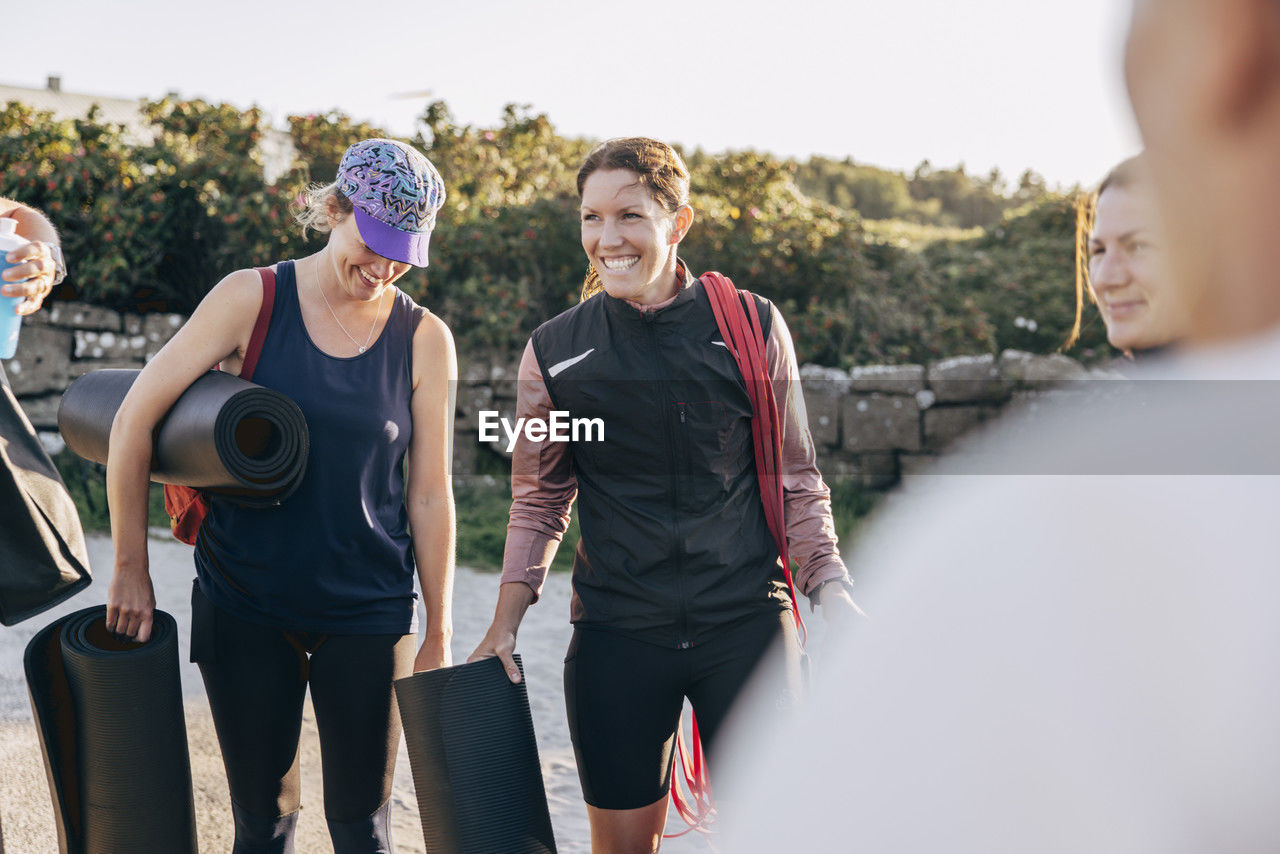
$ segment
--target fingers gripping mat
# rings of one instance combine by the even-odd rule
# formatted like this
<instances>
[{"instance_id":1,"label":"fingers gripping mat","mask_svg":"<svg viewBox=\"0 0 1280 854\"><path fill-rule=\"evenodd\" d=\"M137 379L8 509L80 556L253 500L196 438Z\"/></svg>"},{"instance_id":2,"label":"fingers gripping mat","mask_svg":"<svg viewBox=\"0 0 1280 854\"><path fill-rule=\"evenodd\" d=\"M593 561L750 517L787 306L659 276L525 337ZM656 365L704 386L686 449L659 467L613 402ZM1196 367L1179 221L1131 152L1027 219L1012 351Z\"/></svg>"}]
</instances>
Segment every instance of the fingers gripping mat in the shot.
<instances>
[{"instance_id":1,"label":"fingers gripping mat","mask_svg":"<svg viewBox=\"0 0 1280 854\"><path fill-rule=\"evenodd\" d=\"M136 854L140 852L195 854L197 848L191 773L179 673L177 627L172 615L155 610L152 638L143 645L117 639L105 629L105 606L97 606L65 616L35 634L24 654L24 667L53 801L60 853L74 854Z\"/></svg>"}]
</instances>

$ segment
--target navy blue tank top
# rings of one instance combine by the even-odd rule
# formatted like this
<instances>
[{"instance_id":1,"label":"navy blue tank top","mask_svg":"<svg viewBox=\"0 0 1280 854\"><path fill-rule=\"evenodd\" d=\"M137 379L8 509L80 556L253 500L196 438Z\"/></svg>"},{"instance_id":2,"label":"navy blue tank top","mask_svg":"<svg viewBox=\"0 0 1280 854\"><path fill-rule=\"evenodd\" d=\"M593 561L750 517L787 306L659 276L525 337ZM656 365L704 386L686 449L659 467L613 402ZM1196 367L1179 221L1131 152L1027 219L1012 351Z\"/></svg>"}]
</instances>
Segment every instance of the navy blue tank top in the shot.
<instances>
[{"instance_id":1,"label":"navy blue tank top","mask_svg":"<svg viewBox=\"0 0 1280 854\"><path fill-rule=\"evenodd\" d=\"M215 605L246 621L285 628L340 634L408 633L416 630L414 564L405 505L405 456L411 437L412 337L425 311L397 289L388 320L378 339L364 353L346 359L328 355L314 345L302 321L293 263L279 262L273 316L252 382L285 393L302 408L310 433L310 454L306 473L297 492L277 508L247 509L215 497L196 544L195 563L201 588Z\"/></svg>"}]
</instances>

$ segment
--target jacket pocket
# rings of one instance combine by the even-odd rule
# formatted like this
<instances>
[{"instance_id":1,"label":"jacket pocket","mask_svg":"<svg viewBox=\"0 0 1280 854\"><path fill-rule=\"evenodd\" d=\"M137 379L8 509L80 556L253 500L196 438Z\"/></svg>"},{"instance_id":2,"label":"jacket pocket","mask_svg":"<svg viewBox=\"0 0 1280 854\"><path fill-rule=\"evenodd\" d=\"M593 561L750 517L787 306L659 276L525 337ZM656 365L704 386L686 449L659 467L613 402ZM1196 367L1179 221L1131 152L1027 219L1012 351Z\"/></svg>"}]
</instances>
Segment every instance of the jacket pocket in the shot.
<instances>
[{"instance_id":1,"label":"jacket pocket","mask_svg":"<svg viewBox=\"0 0 1280 854\"><path fill-rule=\"evenodd\" d=\"M729 434L729 424L724 404L720 401L709 400L705 401L682 401L676 403L678 483L674 485L680 498L680 503L687 509L698 510L723 499L727 481L725 476L728 465L726 451Z\"/></svg>"}]
</instances>

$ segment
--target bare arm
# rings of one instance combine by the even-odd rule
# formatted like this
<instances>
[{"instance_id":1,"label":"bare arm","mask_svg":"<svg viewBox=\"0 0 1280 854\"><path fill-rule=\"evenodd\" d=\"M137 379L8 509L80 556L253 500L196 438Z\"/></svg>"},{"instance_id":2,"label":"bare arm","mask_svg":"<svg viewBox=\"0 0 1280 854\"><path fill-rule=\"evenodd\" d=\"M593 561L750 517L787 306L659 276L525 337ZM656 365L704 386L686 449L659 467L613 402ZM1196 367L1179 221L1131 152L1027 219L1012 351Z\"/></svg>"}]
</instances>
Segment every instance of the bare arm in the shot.
<instances>
[{"instance_id":1,"label":"bare arm","mask_svg":"<svg viewBox=\"0 0 1280 854\"><path fill-rule=\"evenodd\" d=\"M150 637L154 605L146 543L147 499L154 428L189 385L224 358L245 351L262 298L261 280L253 270L242 270L228 276L207 295L185 325L139 374L112 422L107 470L107 491L115 556L114 571L108 593L106 626L109 630L144 641Z\"/></svg>"},{"instance_id":2,"label":"bare arm","mask_svg":"<svg viewBox=\"0 0 1280 854\"><path fill-rule=\"evenodd\" d=\"M38 210L13 200L0 197L0 216L17 220L17 234L31 243L7 253L4 260L16 266L8 268L0 276L4 283L2 292L6 296L23 296L27 299L17 307L16 312L26 316L38 310L53 287L57 269L50 247L60 247L60 239L52 223Z\"/></svg>"},{"instance_id":3,"label":"bare arm","mask_svg":"<svg viewBox=\"0 0 1280 854\"><path fill-rule=\"evenodd\" d=\"M413 432L410 449L406 504L413 537L414 556L427 615L426 634L414 664L414 672L451 665L452 603L455 561L456 522L450 470L450 455L457 374L455 347L449 330L440 319L429 313L421 322L414 338L414 389L411 401Z\"/></svg>"}]
</instances>

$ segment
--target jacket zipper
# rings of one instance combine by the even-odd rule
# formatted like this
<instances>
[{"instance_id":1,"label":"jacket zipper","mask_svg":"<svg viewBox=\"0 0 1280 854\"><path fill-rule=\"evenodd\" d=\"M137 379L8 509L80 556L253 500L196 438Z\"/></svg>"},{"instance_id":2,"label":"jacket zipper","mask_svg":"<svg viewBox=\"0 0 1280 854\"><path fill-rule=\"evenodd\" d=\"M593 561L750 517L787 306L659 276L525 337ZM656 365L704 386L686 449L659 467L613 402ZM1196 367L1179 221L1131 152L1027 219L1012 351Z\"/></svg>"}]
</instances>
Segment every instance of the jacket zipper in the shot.
<instances>
[{"instance_id":1,"label":"jacket zipper","mask_svg":"<svg viewBox=\"0 0 1280 854\"><path fill-rule=\"evenodd\" d=\"M678 468L676 461L676 444L670 413L673 402L670 397L664 361L658 347L654 315L645 313L644 324L654 356L654 363L659 366L661 393L665 443L669 474L668 494L671 513L670 540L670 550L675 568L677 605L677 633L676 648L689 649L693 644L689 637L688 612L685 590L685 582L681 558L681 543L677 497L677 486ZM685 414L681 406L680 419L684 424Z\"/></svg>"}]
</instances>

